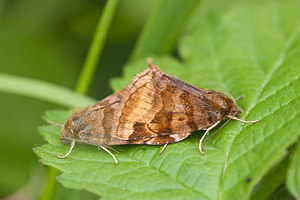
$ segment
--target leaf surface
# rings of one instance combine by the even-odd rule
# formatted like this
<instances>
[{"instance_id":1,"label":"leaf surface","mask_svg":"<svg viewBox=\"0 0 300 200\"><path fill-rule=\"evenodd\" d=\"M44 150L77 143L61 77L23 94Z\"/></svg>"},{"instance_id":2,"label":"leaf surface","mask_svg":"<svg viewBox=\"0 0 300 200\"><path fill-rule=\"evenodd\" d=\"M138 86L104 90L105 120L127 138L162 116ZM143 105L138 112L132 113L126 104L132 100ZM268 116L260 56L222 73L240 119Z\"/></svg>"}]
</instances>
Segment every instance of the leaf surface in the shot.
<instances>
[{"instance_id":1,"label":"leaf surface","mask_svg":"<svg viewBox=\"0 0 300 200\"><path fill-rule=\"evenodd\" d=\"M169 145L162 155L159 155L160 147L143 145L129 145L115 147L124 153L116 155L120 163L117 167L109 155L93 146L81 144L77 144L70 156L65 159L58 159L55 155L63 155L70 147L59 142L60 129L56 127L46 126L41 128L40 132L49 143L35 149L44 164L53 166L64 172L58 178L66 187L89 190L99 195L104 199L220 199L248 199L253 188L273 166L284 158L287 154L286 149L295 142L300 132L300 50L300 24L298 20L300 16L300 3L296 1L266 1L262 3L247 2L237 3L222 13L212 13L204 20L196 26L192 33L181 37L179 48L179 55L184 61L180 62L171 57L162 57L154 59L154 63L167 73L199 87L212 88L225 92L226 91L212 83L210 79L227 89L235 97L245 95L245 99L239 100L238 104L243 112L240 116L241 119L250 120L260 119L260 123L252 124L244 124L238 121L231 121L204 145L204 156L199 153L198 143L203 131L197 131L183 141L178 143ZM134 74L145 68L145 61L137 61L126 66L123 78L114 79L111 84L116 91L127 84ZM62 112L65 120L69 114ZM58 115L58 111L54 111L52 115ZM57 121L55 117L50 121Z\"/></svg>"}]
</instances>

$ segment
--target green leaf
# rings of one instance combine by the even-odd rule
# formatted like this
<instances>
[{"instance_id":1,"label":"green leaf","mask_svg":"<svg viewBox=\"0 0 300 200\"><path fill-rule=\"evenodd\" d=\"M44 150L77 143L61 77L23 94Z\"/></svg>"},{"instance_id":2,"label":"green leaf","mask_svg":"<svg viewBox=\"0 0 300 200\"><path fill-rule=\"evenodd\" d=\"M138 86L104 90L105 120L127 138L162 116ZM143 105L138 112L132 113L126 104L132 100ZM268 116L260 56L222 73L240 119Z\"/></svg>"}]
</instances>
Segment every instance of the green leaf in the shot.
<instances>
[{"instance_id":1,"label":"green leaf","mask_svg":"<svg viewBox=\"0 0 300 200\"><path fill-rule=\"evenodd\" d=\"M172 51L176 43L177 38L184 29L188 20L197 6L202 0L191 0L187 1L177 0L156 0L155 5L150 17L149 17L137 42L132 53L131 58L132 61L142 58L143 56L156 55L164 55Z\"/></svg>"},{"instance_id":2,"label":"green leaf","mask_svg":"<svg viewBox=\"0 0 300 200\"><path fill-rule=\"evenodd\" d=\"M268 198L268 200L295 200L291 194L290 194L285 185L282 185L277 191Z\"/></svg>"},{"instance_id":3,"label":"green leaf","mask_svg":"<svg viewBox=\"0 0 300 200\"><path fill-rule=\"evenodd\" d=\"M290 163L288 171L287 180L287 187L292 194L298 199L300 199L300 143L298 142L296 149L293 153L291 157Z\"/></svg>"},{"instance_id":4,"label":"green leaf","mask_svg":"<svg viewBox=\"0 0 300 200\"><path fill-rule=\"evenodd\" d=\"M0 91L5 92L37 98L43 100L60 105L68 107L80 106L79 107L95 104L95 100L86 96L76 93L73 91L44 81L28 78L20 77L12 75L4 74L0 74Z\"/></svg>"},{"instance_id":5,"label":"green leaf","mask_svg":"<svg viewBox=\"0 0 300 200\"><path fill-rule=\"evenodd\" d=\"M229 9L220 13L211 13L203 23L196 25L192 33L180 38L179 52L182 62L177 61L171 57L155 58L154 63L160 66L165 72L175 76L187 82L201 87L212 88L224 91L213 84L208 80L213 81L229 90L234 97L245 95L238 103L242 112L240 119L253 120L259 119L260 123L252 124L244 124L238 121L231 121L219 132L204 145L205 156L200 154L198 148L198 143L203 131L197 131L181 142L169 145L163 154L158 155L162 147L142 145L130 145L114 147L124 153L115 155L121 163L117 166L109 155L103 151L98 151L96 147L78 143L71 154L66 159L58 159L55 155L64 155L70 147L59 142L59 128L48 126L40 129L41 133L49 143L35 149L44 164L53 166L64 172L57 179L67 187L78 189L86 189L99 195L104 199L231 199L248 199L254 186L258 183L271 168L286 157L287 153L286 149L295 142L299 134L300 122L300 41L300 24L298 20L300 16L300 1L281 1L249 2L249 1L237 3ZM138 61L126 66L123 79L114 79L112 85L116 88L123 86L131 79L133 74L145 68L145 61Z\"/></svg>"},{"instance_id":6,"label":"green leaf","mask_svg":"<svg viewBox=\"0 0 300 200\"><path fill-rule=\"evenodd\" d=\"M281 188L280 186L284 184L286 176L289 161L289 157L287 155L287 157L271 169L269 171L266 175L254 188L251 195L250 200L263 200L268 199L278 188L282 189Z\"/></svg>"}]
</instances>

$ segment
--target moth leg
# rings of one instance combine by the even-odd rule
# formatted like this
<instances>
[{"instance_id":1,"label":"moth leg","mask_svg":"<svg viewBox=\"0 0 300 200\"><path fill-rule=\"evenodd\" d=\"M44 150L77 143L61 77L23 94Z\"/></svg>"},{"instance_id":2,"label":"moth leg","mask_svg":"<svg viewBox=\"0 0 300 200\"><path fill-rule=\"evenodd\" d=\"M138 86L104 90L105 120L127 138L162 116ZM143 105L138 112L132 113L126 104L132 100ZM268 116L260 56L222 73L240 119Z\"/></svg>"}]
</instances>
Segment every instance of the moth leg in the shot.
<instances>
[{"instance_id":1,"label":"moth leg","mask_svg":"<svg viewBox=\"0 0 300 200\"><path fill-rule=\"evenodd\" d=\"M117 153L121 153L121 152L117 150L110 146L105 145L105 147L103 144L104 147L112 150L116 152ZM100 146L96 146L98 147L98 150L100 150Z\"/></svg>"},{"instance_id":2,"label":"moth leg","mask_svg":"<svg viewBox=\"0 0 300 200\"><path fill-rule=\"evenodd\" d=\"M75 140L73 140L72 139L70 148L68 152L68 153L63 156L57 156L58 158L62 158L62 159L66 157L70 154L72 150L75 145Z\"/></svg>"},{"instance_id":3,"label":"moth leg","mask_svg":"<svg viewBox=\"0 0 300 200\"><path fill-rule=\"evenodd\" d=\"M202 144L203 140L205 137L209 132L211 130L221 122L219 121L216 122L216 123L211 126L207 129L206 130L206 131L202 137L199 142L199 150L201 154L205 154L204 153L202 150Z\"/></svg>"},{"instance_id":4,"label":"moth leg","mask_svg":"<svg viewBox=\"0 0 300 200\"><path fill-rule=\"evenodd\" d=\"M243 96L245 95L242 95L240 96L236 98L235 97L235 101L237 101L245 97Z\"/></svg>"},{"instance_id":5,"label":"moth leg","mask_svg":"<svg viewBox=\"0 0 300 200\"><path fill-rule=\"evenodd\" d=\"M106 146L105 144L105 147L114 151L117 153L121 153L121 152L110 146Z\"/></svg>"},{"instance_id":6,"label":"moth leg","mask_svg":"<svg viewBox=\"0 0 300 200\"><path fill-rule=\"evenodd\" d=\"M161 149L160 153L161 155L167 146L169 144L167 143L165 144L164 145L162 149Z\"/></svg>"},{"instance_id":7,"label":"moth leg","mask_svg":"<svg viewBox=\"0 0 300 200\"><path fill-rule=\"evenodd\" d=\"M217 130L206 139L205 143L207 143L210 138L214 136L217 132L223 128L231 119L228 119L225 123L220 126Z\"/></svg>"},{"instance_id":8,"label":"moth leg","mask_svg":"<svg viewBox=\"0 0 300 200\"><path fill-rule=\"evenodd\" d=\"M116 164L117 166L118 164L118 162L115 156L107 149L103 146L100 145L100 147L112 156Z\"/></svg>"}]
</instances>

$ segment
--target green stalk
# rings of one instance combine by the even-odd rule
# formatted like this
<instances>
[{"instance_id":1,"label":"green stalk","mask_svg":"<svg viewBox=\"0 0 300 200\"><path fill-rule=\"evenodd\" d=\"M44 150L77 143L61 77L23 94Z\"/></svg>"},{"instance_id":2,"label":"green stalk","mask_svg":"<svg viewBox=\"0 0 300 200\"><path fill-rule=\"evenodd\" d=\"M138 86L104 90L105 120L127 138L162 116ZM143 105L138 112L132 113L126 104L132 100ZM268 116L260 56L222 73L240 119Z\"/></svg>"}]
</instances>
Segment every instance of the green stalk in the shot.
<instances>
[{"instance_id":1,"label":"green stalk","mask_svg":"<svg viewBox=\"0 0 300 200\"><path fill-rule=\"evenodd\" d=\"M56 182L56 177L58 173L57 169L52 167L48 167L48 175L47 179L46 186L45 190L44 190L42 195L40 199L41 200L48 200L52 199L55 188Z\"/></svg>"},{"instance_id":2,"label":"green stalk","mask_svg":"<svg viewBox=\"0 0 300 200\"><path fill-rule=\"evenodd\" d=\"M64 87L60 86L44 81L31 78L24 77L20 77L15 75L0 73L0 92L12 93L13 94L22 95L33 98L57 104L65 107L72 108L76 106L83 107L81 106L92 105L97 101L82 94L79 94L72 90Z\"/></svg>"},{"instance_id":3,"label":"green stalk","mask_svg":"<svg viewBox=\"0 0 300 200\"><path fill-rule=\"evenodd\" d=\"M118 1L119 0L109 0L106 5L102 16L100 19L91 45L85 62L77 84L76 91L83 94L86 93L88 88L90 84L98 63L98 61L101 55L103 48L104 43L110 26Z\"/></svg>"},{"instance_id":4,"label":"green stalk","mask_svg":"<svg viewBox=\"0 0 300 200\"><path fill-rule=\"evenodd\" d=\"M92 43L90 48L85 62L79 78L76 89L76 92L83 94L85 94L91 82L97 66L100 57L103 49L104 44L111 22L117 6L118 0L108 0L105 6L104 11L97 26L97 28L93 38ZM56 177L58 173L57 169L52 167L48 167L48 177L46 187L40 199L43 200L48 200L52 199L55 190L56 182Z\"/></svg>"},{"instance_id":5,"label":"green stalk","mask_svg":"<svg viewBox=\"0 0 300 200\"><path fill-rule=\"evenodd\" d=\"M187 1L179 0L156 0L155 4L151 13L135 45L130 58L130 62L134 61L138 59L144 58L155 55L160 56L165 55L172 52L175 46L178 37L183 31L187 23L197 7L202 0L191 0Z\"/></svg>"}]
</instances>

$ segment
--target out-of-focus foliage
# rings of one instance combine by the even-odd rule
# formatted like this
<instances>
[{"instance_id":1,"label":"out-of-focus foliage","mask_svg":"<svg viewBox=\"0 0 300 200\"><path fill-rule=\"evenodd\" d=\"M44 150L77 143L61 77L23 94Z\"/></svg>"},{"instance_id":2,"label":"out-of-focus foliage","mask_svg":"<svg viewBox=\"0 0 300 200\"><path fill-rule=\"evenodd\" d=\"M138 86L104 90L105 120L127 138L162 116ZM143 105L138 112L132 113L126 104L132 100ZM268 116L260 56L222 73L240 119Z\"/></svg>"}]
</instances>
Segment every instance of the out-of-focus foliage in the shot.
<instances>
[{"instance_id":1,"label":"out-of-focus foliage","mask_svg":"<svg viewBox=\"0 0 300 200\"><path fill-rule=\"evenodd\" d=\"M4 73L38 79L69 88L74 90L79 73L96 26L106 1L89 0L85 1L61 0L1 0L0 5L0 73ZM37 131L36 127L43 123L40 117L45 110L62 107L36 99L5 93L0 93L0 127L0 155L2 159L0 167L0 198L18 191L15 195L20 195L26 198L27 192L38 195L43 189L46 176L45 168L38 164L36 156L31 150L33 146L44 143ZM120 2L110 31L96 77L89 92L90 96L99 99L112 92L107 83L109 78L120 74L122 65L126 60L130 53L135 40L154 2L150 1L129 0ZM63 193L72 193L72 191L59 190Z\"/></svg>"},{"instance_id":2,"label":"out-of-focus foliage","mask_svg":"<svg viewBox=\"0 0 300 200\"><path fill-rule=\"evenodd\" d=\"M256 184L262 184L255 194L255 199L266 199L283 183L286 176L287 149L296 142L300 132L299 110L300 104L300 61L299 57L300 31L298 20L300 16L298 9L300 5L298 1L283 1L259 3L239 2L223 13L214 14L204 23L199 24L189 33L182 37L178 49L181 62L169 57L165 58L159 57L154 60L166 73L178 76L181 79L200 87L212 85L204 78L206 77L226 87L235 96L244 94L245 98L237 103L243 111L240 117L247 120L259 119L260 123L250 124L244 124L234 121L225 126L204 146L207 150L205 155L201 156L198 150L199 135L196 133L181 142L169 145L163 154L159 155L160 148L146 145L128 145L116 148L126 153L116 155L120 162L118 166L114 165L113 159L104 151L97 151L97 148L90 145L78 145L66 160L56 159L56 155L65 153L68 148L59 141L60 130L52 126L43 127L39 130L49 144L38 147L34 150L41 158L42 163L55 167L64 172L58 178L66 187L89 190L105 199L164 199L210 199L215 200L249 199ZM118 83L113 82L114 88L119 89L132 78L134 74L145 68L146 62L143 60L126 66L123 78L114 80ZM295 155L292 163L293 169L290 174L297 179L290 181L293 194L297 195L298 183L298 159ZM66 119L47 118L61 124ZM67 112L59 116L69 116ZM268 192L262 193L263 188Z\"/></svg>"},{"instance_id":3,"label":"out-of-focus foliage","mask_svg":"<svg viewBox=\"0 0 300 200\"><path fill-rule=\"evenodd\" d=\"M200 0L194 0L184 4L179 0L166 0L146 1L132 0L120 1L105 46L94 80L88 94L92 99L100 99L112 92L108 84L109 77L121 75L121 66L128 62L121 78L113 79L112 85L115 90L121 88L132 78L133 74L145 68L144 59L135 59L143 56L156 55L157 64L168 73L201 87L215 87L200 75L205 76L230 90L234 96L245 94L246 98L238 102L243 111L242 118L261 119L260 123L253 125L243 125L239 122L232 122L225 127L205 146L209 151L204 157L200 157L196 145L199 139L197 133L180 143L168 146L169 154L157 155L158 147L128 145L121 148L129 154L118 155L122 164L116 167L108 155L98 151L91 145L77 145L70 157L64 160L57 159L55 155L68 148L59 141L59 127L43 126L39 128L41 133L50 144L44 144L35 127L44 123L40 118L44 110L57 109L75 104L65 104L66 99L73 98L75 103L81 105L85 100L70 92L75 86L92 37L106 1L89 0L85 1L61 0L2 0L0 4L0 90L0 114L1 112L0 153L2 160L0 167L0 197L9 196L19 199L33 199L39 196L44 187L46 178L45 167L37 162L37 158L31 151L32 146L37 145L36 152L41 158L43 163L56 167L64 172L58 179L62 183L69 188L89 190L105 198L120 199L135 197L175 198L242 199L293 199L292 195L299 198L299 143L296 137L299 133L299 55L299 2L295 0L263 1L205 0L199 5ZM54 199L97 199L98 197L85 191L67 190L59 184L54 193ZM62 124L70 112L56 110L47 113L45 119L56 121ZM33 97L40 95L58 95L42 101L35 98L23 97L12 93L23 94ZM44 81L26 83L37 83L37 87L23 83L21 77L39 79ZM66 97L58 106L48 102L56 103L63 97L61 91L67 91ZM142 184L141 176L148 180L146 185ZM145 23L147 25L142 34L139 33ZM9 80L15 80L15 84L7 85ZM55 90L48 93L47 87ZM51 87L54 83L61 87ZM169 54L166 58L159 56ZM19 76L4 76L10 74ZM50 84L38 84L46 82Z\"/></svg>"}]
</instances>

